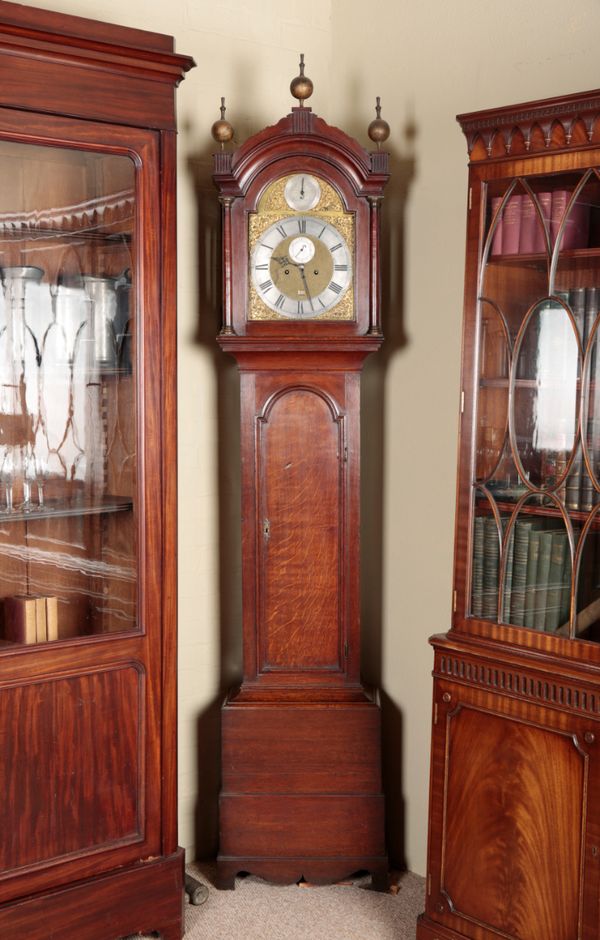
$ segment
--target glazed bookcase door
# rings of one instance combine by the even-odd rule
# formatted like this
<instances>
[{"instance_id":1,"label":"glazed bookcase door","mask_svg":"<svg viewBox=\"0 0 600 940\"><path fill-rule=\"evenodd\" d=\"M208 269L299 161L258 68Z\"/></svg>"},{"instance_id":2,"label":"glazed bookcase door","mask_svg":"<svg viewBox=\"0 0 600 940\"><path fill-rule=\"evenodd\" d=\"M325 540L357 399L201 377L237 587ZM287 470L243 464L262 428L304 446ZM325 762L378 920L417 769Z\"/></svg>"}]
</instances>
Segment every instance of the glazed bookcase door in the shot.
<instances>
[{"instance_id":1,"label":"glazed bookcase door","mask_svg":"<svg viewBox=\"0 0 600 940\"><path fill-rule=\"evenodd\" d=\"M0 818L0 901L28 892L92 875L161 852L160 686L161 638L161 571L160 454L156 442L160 426L160 352L159 283L158 240L152 236L151 220L159 216L158 135L153 132L3 111L0 115L0 648L0 785L6 796ZM18 127L27 126L32 143L26 141Z\"/></svg>"},{"instance_id":2,"label":"glazed bookcase door","mask_svg":"<svg viewBox=\"0 0 600 940\"><path fill-rule=\"evenodd\" d=\"M137 629L137 501L135 312L135 165L130 156L1 140L0 145L0 445L0 594L3 599L3 640L7 643L41 643Z\"/></svg>"},{"instance_id":3,"label":"glazed bookcase door","mask_svg":"<svg viewBox=\"0 0 600 940\"><path fill-rule=\"evenodd\" d=\"M470 617L529 629L559 637L600 641L600 353L598 336L600 300L600 170L593 162L577 171L488 179L481 186L481 217L483 229L476 276L475 369L472 476L471 483L472 522L468 549L470 578L467 605Z\"/></svg>"}]
</instances>

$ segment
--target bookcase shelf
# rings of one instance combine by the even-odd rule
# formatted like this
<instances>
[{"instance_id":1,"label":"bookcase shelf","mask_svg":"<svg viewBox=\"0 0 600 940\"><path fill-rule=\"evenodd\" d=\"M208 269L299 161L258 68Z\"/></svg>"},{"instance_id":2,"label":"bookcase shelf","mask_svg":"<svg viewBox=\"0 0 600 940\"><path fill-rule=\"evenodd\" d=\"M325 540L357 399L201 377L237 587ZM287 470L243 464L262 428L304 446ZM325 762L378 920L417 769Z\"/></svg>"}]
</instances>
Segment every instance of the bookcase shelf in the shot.
<instances>
[{"instance_id":1,"label":"bookcase shelf","mask_svg":"<svg viewBox=\"0 0 600 940\"><path fill-rule=\"evenodd\" d=\"M71 502L56 500L50 500L41 507L35 504L29 509L17 507L11 511L0 510L0 529L4 525L19 522L29 522L40 519L49 522L53 519L65 518L77 516L108 514L133 510L133 501L129 497L106 496L99 502L84 499Z\"/></svg>"},{"instance_id":2,"label":"bookcase shelf","mask_svg":"<svg viewBox=\"0 0 600 940\"><path fill-rule=\"evenodd\" d=\"M434 676L427 899L417 930L417 940L495 940L499 936L529 940L599 940L600 870L597 865L600 806L600 517L596 484L600 470L600 90L459 116L470 151L462 381L452 628L446 634L433 636ZM491 142L502 139L504 154Z\"/></svg>"}]
</instances>

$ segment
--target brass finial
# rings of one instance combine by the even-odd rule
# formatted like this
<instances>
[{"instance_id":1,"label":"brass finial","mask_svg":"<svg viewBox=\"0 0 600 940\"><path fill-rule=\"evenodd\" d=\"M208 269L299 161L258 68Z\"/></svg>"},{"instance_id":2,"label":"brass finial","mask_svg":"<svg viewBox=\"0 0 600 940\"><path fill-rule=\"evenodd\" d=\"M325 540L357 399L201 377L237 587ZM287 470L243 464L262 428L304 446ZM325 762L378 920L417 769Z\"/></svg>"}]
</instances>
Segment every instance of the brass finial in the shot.
<instances>
[{"instance_id":1,"label":"brass finial","mask_svg":"<svg viewBox=\"0 0 600 940\"><path fill-rule=\"evenodd\" d=\"M291 81L290 88L292 96L300 101L300 107L304 107L304 100L310 97L313 92L313 84L311 80L304 75L304 54L301 54L299 66L300 70L300 74Z\"/></svg>"},{"instance_id":2,"label":"brass finial","mask_svg":"<svg viewBox=\"0 0 600 940\"><path fill-rule=\"evenodd\" d=\"M214 122L211 129L212 136L217 143L220 143L222 151L224 148L224 144L233 138L234 132L232 125L225 118L226 107L225 106L225 98L221 96L221 104L220 109L221 115L220 119Z\"/></svg>"},{"instance_id":3,"label":"brass finial","mask_svg":"<svg viewBox=\"0 0 600 940\"><path fill-rule=\"evenodd\" d=\"M385 120L381 118L381 112L380 97L376 97L376 113L377 117L369 124L368 130L368 134L371 140L377 144L377 148L379 149L381 143L386 141L390 134L390 129L389 125Z\"/></svg>"}]
</instances>

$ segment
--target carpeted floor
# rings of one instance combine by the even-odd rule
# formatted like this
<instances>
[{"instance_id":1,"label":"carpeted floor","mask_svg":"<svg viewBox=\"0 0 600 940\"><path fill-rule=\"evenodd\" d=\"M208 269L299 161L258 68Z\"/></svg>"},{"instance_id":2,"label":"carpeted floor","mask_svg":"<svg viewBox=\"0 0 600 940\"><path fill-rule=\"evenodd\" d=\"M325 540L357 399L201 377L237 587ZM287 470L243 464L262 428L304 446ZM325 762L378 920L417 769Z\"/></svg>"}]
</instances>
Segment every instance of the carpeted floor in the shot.
<instances>
[{"instance_id":1,"label":"carpeted floor","mask_svg":"<svg viewBox=\"0 0 600 940\"><path fill-rule=\"evenodd\" d=\"M189 865L187 871L209 887L208 900L200 906L186 905L186 940L414 940L417 915L424 909L424 879L410 873L403 873L392 879L392 890L386 893L370 890L368 877L351 883L324 887L315 887L302 884L282 887L270 885L255 876L237 877L235 891L219 891L213 885L214 869L207 865Z\"/></svg>"}]
</instances>

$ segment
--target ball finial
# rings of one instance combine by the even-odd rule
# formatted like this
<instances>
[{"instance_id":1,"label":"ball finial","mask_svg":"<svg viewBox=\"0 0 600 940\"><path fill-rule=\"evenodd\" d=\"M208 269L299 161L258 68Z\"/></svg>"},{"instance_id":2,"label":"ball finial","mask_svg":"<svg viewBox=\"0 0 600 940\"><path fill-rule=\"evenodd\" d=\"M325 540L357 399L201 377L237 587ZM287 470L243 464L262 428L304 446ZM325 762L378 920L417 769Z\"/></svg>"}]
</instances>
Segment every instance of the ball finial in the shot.
<instances>
[{"instance_id":1,"label":"ball finial","mask_svg":"<svg viewBox=\"0 0 600 940\"><path fill-rule=\"evenodd\" d=\"M304 107L304 101L312 95L313 91L313 84L309 77L304 75L304 54L300 54L300 74L291 81L290 88L292 96L300 101L300 107Z\"/></svg>"},{"instance_id":2,"label":"ball finial","mask_svg":"<svg viewBox=\"0 0 600 940\"><path fill-rule=\"evenodd\" d=\"M381 112L380 97L376 97L376 113L377 117L369 124L368 131L369 138L377 144L377 148L379 149L381 143L386 141L390 134L390 129L389 125L385 120L381 118Z\"/></svg>"},{"instance_id":3,"label":"ball finial","mask_svg":"<svg viewBox=\"0 0 600 940\"><path fill-rule=\"evenodd\" d=\"M233 138L234 132L232 125L225 119L225 114L226 110L224 97L222 97L220 109L221 115L220 119L214 122L211 129L211 133L215 141L221 145L221 149L224 149L224 144Z\"/></svg>"}]
</instances>

